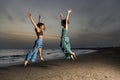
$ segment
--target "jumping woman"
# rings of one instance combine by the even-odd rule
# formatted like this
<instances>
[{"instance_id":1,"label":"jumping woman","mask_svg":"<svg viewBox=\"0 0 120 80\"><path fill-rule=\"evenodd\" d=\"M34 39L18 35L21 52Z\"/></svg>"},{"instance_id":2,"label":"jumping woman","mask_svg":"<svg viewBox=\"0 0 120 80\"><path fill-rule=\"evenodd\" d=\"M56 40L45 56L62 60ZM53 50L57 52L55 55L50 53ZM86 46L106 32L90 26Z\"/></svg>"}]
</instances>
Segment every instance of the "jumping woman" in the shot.
<instances>
[{"instance_id":1,"label":"jumping woman","mask_svg":"<svg viewBox=\"0 0 120 80\"><path fill-rule=\"evenodd\" d=\"M69 16L72 11L73 10L68 10L67 13L67 15L65 19L64 20L63 15L61 12L60 16L61 22L62 27L63 25L61 38L60 42L60 46L62 50L65 54L65 58L68 59L72 58L73 60L77 59L77 58L74 52L71 51L71 48L69 39L68 35L69 21Z\"/></svg>"},{"instance_id":2,"label":"jumping woman","mask_svg":"<svg viewBox=\"0 0 120 80\"><path fill-rule=\"evenodd\" d=\"M29 61L35 62L37 58L38 53L39 54L40 60L43 61L44 61L42 54L43 38L43 30L45 30L45 26L44 23L41 23L41 18L39 15L38 22L37 24L36 24L33 19L31 13L28 12L27 15L29 18L35 29L36 34L37 38L37 40L36 40L34 45L32 49L30 50L26 56L24 63L25 67L27 65Z\"/></svg>"}]
</instances>

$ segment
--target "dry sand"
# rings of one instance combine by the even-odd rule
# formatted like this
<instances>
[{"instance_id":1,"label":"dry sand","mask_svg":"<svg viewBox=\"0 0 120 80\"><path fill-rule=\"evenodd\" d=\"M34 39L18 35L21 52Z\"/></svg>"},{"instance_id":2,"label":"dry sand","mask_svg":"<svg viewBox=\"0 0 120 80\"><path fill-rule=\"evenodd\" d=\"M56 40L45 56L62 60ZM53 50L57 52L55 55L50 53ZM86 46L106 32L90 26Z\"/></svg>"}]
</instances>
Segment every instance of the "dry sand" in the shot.
<instances>
[{"instance_id":1,"label":"dry sand","mask_svg":"<svg viewBox=\"0 0 120 80\"><path fill-rule=\"evenodd\" d=\"M78 60L74 61L70 60L59 60L47 61L43 63L38 62L33 64L30 64L26 67L25 67L22 65L8 67L2 68L0 68L0 80L120 80L120 52L111 51L107 50L103 51L99 51L95 53L84 55L82 55L78 56Z\"/></svg>"}]
</instances>

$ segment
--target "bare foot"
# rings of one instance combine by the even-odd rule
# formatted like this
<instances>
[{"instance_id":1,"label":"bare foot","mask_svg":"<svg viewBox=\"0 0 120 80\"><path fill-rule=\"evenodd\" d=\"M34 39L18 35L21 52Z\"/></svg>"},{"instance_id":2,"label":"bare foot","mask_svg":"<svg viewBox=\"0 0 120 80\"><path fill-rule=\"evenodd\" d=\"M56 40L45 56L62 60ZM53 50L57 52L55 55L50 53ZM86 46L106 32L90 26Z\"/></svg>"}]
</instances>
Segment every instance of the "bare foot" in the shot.
<instances>
[{"instance_id":1,"label":"bare foot","mask_svg":"<svg viewBox=\"0 0 120 80\"><path fill-rule=\"evenodd\" d=\"M71 56L72 60L75 60L72 54Z\"/></svg>"},{"instance_id":2,"label":"bare foot","mask_svg":"<svg viewBox=\"0 0 120 80\"><path fill-rule=\"evenodd\" d=\"M27 66L28 62L27 60L24 62L24 66Z\"/></svg>"},{"instance_id":3,"label":"bare foot","mask_svg":"<svg viewBox=\"0 0 120 80\"><path fill-rule=\"evenodd\" d=\"M77 58L74 52L72 52L71 54L76 60Z\"/></svg>"},{"instance_id":4,"label":"bare foot","mask_svg":"<svg viewBox=\"0 0 120 80\"><path fill-rule=\"evenodd\" d=\"M40 60L43 61L44 61L43 57L40 57Z\"/></svg>"}]
</instances>

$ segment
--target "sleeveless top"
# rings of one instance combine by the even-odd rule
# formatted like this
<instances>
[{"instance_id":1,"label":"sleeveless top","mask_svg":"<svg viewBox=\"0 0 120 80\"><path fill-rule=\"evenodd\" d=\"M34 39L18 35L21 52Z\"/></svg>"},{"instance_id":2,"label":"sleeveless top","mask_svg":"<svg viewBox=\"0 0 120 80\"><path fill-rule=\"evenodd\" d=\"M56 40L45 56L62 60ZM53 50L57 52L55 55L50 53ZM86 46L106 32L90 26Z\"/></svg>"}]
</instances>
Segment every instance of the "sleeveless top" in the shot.
<instances>
[{"instance_id":1,"label":"sleeveless top","mask_svg":"<svg viewBox=\"0 0 120 80\"><path fill-rule=\"evenodd\" d=\"M43 36L43 31L37 32L36 28L35 31L38 38L40 38L40 36Z\"/></svg>"},{"instance_id":2,"label":"sleeveless top","mask_svg":"<svg viewBox=\"0 0 120 80\"><path fill-rule=\"evenodd\" d=\"M62 29L62 33L61 38L63 37L67 37L68 35L68 30L64 29Z\"/></svg>"}]
</instances>

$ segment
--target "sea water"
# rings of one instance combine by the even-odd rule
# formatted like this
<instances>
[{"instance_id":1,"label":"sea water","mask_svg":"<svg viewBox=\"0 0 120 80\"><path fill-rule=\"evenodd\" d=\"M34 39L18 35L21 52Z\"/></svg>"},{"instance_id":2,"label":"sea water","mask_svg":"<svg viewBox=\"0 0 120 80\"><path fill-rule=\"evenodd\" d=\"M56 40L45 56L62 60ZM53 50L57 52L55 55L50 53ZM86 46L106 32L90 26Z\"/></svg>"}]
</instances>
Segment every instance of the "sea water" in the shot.
<instances>
[{"instance_id":1,"label":"sea water","mask_svg":"<svg viewBox=\"0 0 120 80\"><path fill-rule=\"evenodd\" d=\"M0 52L0 67L2 67L14 65L23 64L26 54L28 53L30 49L1 49ZM59 49L46 49L44 50L43 51L43 56L46 61L48 60L63 59L64 57L64 53ZM95 50L88 50L74 49L76 50L72 50L76 53L77 56L81 54L87 54L97 51Z\"/></svg>"}]
</instances>

